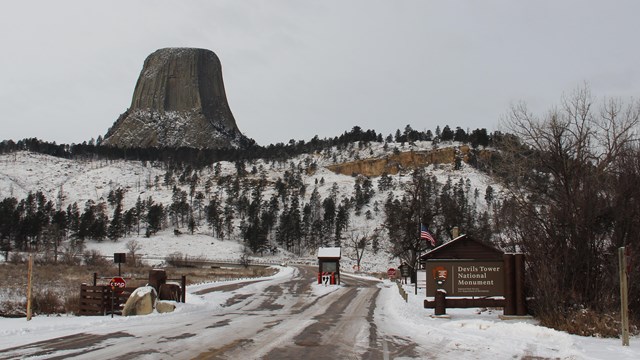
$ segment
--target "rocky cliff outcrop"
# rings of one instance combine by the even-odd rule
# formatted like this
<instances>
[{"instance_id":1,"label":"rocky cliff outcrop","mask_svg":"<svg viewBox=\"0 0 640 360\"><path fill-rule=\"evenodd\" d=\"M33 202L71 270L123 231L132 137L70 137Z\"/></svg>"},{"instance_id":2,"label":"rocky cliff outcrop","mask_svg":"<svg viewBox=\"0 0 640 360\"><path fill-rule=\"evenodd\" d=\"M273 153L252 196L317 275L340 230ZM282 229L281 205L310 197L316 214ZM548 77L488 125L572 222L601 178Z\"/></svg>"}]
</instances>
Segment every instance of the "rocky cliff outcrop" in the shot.
<instances>
[{"instance_id":1,"label":"rocky cliff outcrop","mask_svg":"<svg viewBox=\"0 0 640 360\"><path fill-rule=\"evenodd\" d=\"M365 176L374 177L379 176L385 173L392 175L404 170L409 170L433 164L452 164L456 161L456 157L460 157L462 161L468 162L470 150L469 146L464 145L459 147L449 147L427 151L416 151L402 152L382 158L360 160L327 166L327 169L340 174L347 175L360 174ZM487 160L491 157L491 153L486 150L482 150L477 156L482 159Z\"/></svg>"},{"instance_id":2,"label":"rocky cliff outcrop","mask_svg":"<svg viewBox=\"0 0 640 360\"><path fill-rule=\"evenodd\" d=\"M227 102L223 81L221 64L216 54L210 50L190 48L164 48L156 51L147 57L137 82L130 107L114 124L107 133L103 143L120 147L170 147L219 148L242 147L247 145L252 141L242 135L237 126Z\"/></svg>"}]
</instances>

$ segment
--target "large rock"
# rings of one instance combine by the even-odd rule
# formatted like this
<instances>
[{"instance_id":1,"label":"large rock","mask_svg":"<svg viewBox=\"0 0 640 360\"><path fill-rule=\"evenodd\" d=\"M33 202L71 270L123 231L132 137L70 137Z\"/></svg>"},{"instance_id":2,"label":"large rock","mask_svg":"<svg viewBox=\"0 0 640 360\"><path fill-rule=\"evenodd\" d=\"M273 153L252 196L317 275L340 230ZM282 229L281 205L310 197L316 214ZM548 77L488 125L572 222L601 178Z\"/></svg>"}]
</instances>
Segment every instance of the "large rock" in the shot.
<instances>
[{"instance_id":1,"label":"large rock","mask_svg":"<svg viewBox=\"0 0 640 360\"><path fill-rule=\"evenodd\" d=\"M235 148L247 146L252 141L240 133L227 102L223 81L221 64L216 54L210 50L190 48L164 48L156 51L147 57L136 85L130 108L122 114L106 134L103 144L125 147L174 147L215 148Z\"/></svg>"},{"instance_id":2,"label":"large rock","mask_svg":"<svg viewBox=\"0 0 640 360\"><path fill-rule=\"evenodd\" d=\"M122 311L122 316L147 315L152 313L154 309L155 302L157 297L156 291L153 287L149 286L145 286L136 289L130 296L127 300L124 307Z\"/></svg>"},{"instance_id":3,"label":"large rock","mask_svg":"<svg viewBox=\"0 0 640 360\"><path fill-rule=\"evenodd\" d=\"M156 302L156 311L159 313L167 313L172 312L176 309L176 305L175 302L167 301L160 301L160 300Z\"/></svg>"}]
</instances>

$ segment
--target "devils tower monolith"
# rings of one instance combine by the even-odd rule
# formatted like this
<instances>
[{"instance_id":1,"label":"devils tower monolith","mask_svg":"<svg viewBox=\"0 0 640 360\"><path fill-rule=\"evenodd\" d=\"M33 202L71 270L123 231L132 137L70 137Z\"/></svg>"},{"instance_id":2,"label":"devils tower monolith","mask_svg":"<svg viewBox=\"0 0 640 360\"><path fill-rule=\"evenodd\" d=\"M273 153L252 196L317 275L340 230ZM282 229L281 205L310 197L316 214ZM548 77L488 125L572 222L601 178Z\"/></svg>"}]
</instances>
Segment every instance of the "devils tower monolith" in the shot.
<instances>
[{"instance_id":1,"label":"devils tower monolith","mask_svg":"<svg viewBox=\"0 0 640 360\"><path fill-rule=\"evenodd\" d=\"M123 113L105 135L104 144L120 147L181 147L204 148L235 148L247 146L251 141L239 131L228 104L224 87L220 60L214 52L205 49L187 48L164 48L156 51L147 57L136 84L130 108Z\"/></svg>"}]
</instances>

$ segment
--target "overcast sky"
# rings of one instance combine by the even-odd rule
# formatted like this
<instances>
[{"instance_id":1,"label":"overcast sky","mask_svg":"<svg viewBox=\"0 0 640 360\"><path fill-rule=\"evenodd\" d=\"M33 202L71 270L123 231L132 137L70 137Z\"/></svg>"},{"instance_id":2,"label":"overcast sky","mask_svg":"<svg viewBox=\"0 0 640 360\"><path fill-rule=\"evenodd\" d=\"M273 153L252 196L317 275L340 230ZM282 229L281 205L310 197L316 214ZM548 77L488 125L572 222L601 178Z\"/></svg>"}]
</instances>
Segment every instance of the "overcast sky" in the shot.
<instances>
[{"instance_id":1,"label":"overcast sky","mask_svg":"<svg viewBox=\"0 0 640 360\"><path fill-rule=\"evenodd\" d=\"M434 130L437 125L494 131L500 129L500 120L513 102L524 101L540 115L559 102L560 96L587 82L596 97L637 98L640 93L640 1L546 0L393 1L389 0L335 1L302 0L106 1L3 1L0 16L0 140L34 137L59 143L78 143L105 134L117 117L129 107L134 87L146 56L163 47L197 47L213 50L221 60L228 101L241 132L263 144L337 136L356 125L388 135L409 124L416 130Z\"/></svg>"}]
</instances>

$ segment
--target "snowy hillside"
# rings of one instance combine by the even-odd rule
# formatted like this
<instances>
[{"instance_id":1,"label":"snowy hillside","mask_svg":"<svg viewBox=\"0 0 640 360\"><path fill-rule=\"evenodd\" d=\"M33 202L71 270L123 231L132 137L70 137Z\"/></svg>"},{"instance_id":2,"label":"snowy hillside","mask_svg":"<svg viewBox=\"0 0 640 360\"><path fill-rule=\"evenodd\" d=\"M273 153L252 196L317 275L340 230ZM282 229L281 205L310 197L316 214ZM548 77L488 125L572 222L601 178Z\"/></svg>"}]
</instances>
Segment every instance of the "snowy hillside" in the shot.
<instances>
[{"instance_id":1,"label":"snowy hillside","mask_svg":"<svg viewBox=\"0 0 640 360\"><path fill-rule=\"evenodd\" d=\"M90 200L96 203L106 202L110 192L124 188L123 209L129 209L135 206L138 198L145 200L151 197L155 203L162 203L166 209L170 207L176 190L192 194L200 192L208 197L217 196L221 204L231 196L226 185L221 185L220 179L233 179L237 177L237 164L229 162L215 163L211 166L188 174L197 178L195 183L182 182L179 178L185 174L168 172L164 164L145 163L134 161L84 160L76 161L28 152L18 152L0 156L0 199L14 197L19 200L25 198L29 192L40 191L62 211L75 202L80 210ZM394 151L423 151L432 149L432 142L417 142L411 145L373 143L362 146L353 144L345 149L333 149L312 154L304 154L286 161L271 161L257 160L245 163L246 174L243 179L246 189L242 191L245 196L250 197L253 183L263 181L267 184L261 196L264 203L277 195L276 184L282 180L285 173L298 174L303 184L303 193L300 199L300 209L309 202L315 188L322 199L335 195L338 201L353 197L357 177L337 174L327 169L328 165L361 159L380 158ZM402 196L404 185L411 180L411 170L390 176L396 185L389 191L378 191L379 177L370 178L375 192L358 216L352 209L345 235L365 232L381 226L384 220L383 205L391 192L395 196ZM472 204L479 211L486 210L485 191L489 185L496 186L488 176L463 163L459 170L454 170L453 164L430 165L426 167L427 175L436 177L440 184L465 182L468 193L476 194ZM382 231L381 253L374 255L371 250L366 250L362 264L363 270L383 271L389 263L394 263L398 259L390 259L384 251L388 240ZM191 205L199 220L199 225L195 232L205 237L212 234L212 229L202 218L203 208L197 209L191 196ZM227 234L227 238L242 244L240 228L242 224L241 216L236 216L233 221L233 234ZM346 248L342 251L346 258L354 258L351 249ZM177 228L185 224L169 224L166 229ZM105 210L108 217L112 216L113 206ZM306 249L306 254L313 257L314 249ZM126 243L126 236L118 242ZM167 245L166 252L171 253L171 249ZM91 249L91 240L87 244Z\"/></svg>"}]
</instances>

